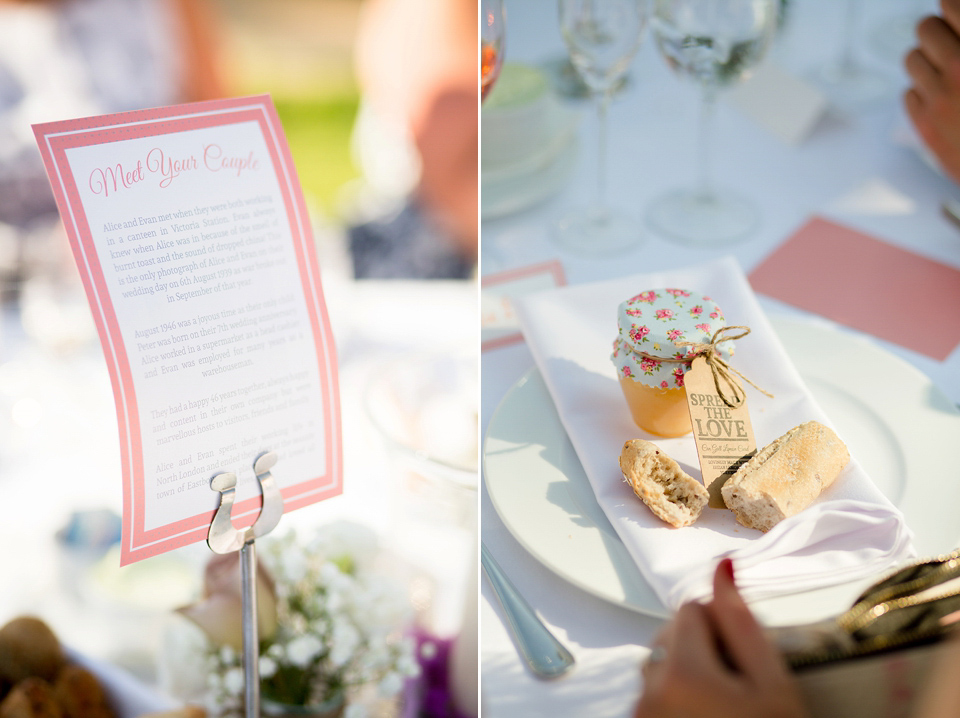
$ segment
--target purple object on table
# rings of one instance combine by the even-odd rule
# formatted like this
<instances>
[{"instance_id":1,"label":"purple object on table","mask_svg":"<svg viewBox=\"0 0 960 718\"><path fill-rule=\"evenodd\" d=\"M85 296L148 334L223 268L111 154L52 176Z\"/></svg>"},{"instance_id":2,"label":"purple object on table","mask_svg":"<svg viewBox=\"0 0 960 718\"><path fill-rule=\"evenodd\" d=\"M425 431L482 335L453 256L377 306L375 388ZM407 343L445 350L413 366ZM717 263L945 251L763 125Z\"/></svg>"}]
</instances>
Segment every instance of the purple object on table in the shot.
<instances>
[{"instance_id":1,"label":"purple object on table","mask_svg":"<svg viewBox=\"0 0 960 718\"><path fill-rule=\"evenodd\" d=\"M408 681L404 691L404 704L402 718L469 718L466 714L458 711L454 704L451 686L449 666L452 640L438 638L421 629L415 629L413 637L416 642L416 654L421 673L418 677Z\"/></svg>"}]
</instances>

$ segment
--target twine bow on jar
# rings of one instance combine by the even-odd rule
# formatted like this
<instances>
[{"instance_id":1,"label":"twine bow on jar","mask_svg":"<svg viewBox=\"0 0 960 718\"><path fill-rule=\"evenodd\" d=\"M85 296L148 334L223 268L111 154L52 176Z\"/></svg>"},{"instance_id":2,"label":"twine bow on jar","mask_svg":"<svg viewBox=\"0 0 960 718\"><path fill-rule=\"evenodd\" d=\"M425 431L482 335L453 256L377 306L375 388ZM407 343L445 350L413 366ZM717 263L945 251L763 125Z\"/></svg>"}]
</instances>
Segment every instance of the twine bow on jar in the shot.
<instances>
[{"instance_id":1,"label":"twine bow on jar","mask_svg":"<svg viewBox=\"0 0 960 718\"><path fill-rule=\"evenodd\" d=\"M711 371L718 396L729 407L736 408L742 405L746 397L745 392L737 377L743 380L768 397L773 398L773 395L761 388L739 371L731 366L721 355L718 348L719 344L726 341L736 341L745 337L751 332L750 327L739 325L721 327L716 330L708 342L675 342L676 347L689 347L687 354L682 357L661 357L648 354L634 348L633 351L641 356L658 362L689 363L702 355Z\"/></svg>"}]
</instances>

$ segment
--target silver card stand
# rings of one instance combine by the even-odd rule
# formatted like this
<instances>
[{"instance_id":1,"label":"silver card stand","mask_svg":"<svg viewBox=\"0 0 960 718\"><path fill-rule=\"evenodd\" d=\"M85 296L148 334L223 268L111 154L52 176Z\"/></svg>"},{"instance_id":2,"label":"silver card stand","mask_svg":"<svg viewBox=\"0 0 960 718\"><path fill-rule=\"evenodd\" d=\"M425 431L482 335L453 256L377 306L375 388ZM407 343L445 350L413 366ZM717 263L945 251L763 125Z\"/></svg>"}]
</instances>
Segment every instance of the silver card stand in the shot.
<instances>
[{"instance_id":1,"label":"silver card stand","mask_svg":"<svg viewBox=\"0 0 960 718\"><path fill-rule=\"evenodd\" d=\"M253 525L243 530L236 529L231 522L231 512L236 496L237 476L233 473L219 473L211 479L211 488L221 494L221 501L209 529L207 543L212 551L219 554L231 553L239 550L241 565L243 663L245 683L245 718L260 718L259 648L257 618L257 560L254 540L271 532L278 523L283 513L283 498L270 469L277 463L277 455L272 452L265 452L256 458L253 468L262 490L262 505L260 513Z\"/></svg>"}]
</instances>

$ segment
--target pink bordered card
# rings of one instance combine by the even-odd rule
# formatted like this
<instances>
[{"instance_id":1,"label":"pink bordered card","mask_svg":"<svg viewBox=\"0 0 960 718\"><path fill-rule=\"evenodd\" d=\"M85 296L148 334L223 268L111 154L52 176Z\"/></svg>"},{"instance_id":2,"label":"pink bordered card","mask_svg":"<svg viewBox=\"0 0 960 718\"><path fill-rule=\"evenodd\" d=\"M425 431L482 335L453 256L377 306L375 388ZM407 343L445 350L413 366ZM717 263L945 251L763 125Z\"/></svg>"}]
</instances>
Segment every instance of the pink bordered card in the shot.
<instances>
[{"instance_id":1,"label":"pink bordered card","mask_svg":"<svg viewBox=\"0 0 960 718\"><path fill-rule=\"evenodd\" d=\"M565 285L566 279L562 264L557 260L551 260L546 262L525 266L483 276L481 283L481 350L486 351L522 342L523 338L518 319L514 311L513 302L517 297L533 292Z\"/></svg>"},{"instance_id":2,"label":"pink bordered card","mask_svg":"<svg viewBox=\"0 0 960 718\"><path fill-rule=\"evenodd\" d=\"M279 460L272 473L283 493L285 512L342 493L340 415L336 355L321 287L311 228L300 185L277 114L267 95L206 102L36 125L34 130L90 304L112 381L119 427L123 490L122 564L126 564L205 539L221 495L210 488L212 475L232 471L239 478L233 515L238 528L254 523L262 502L252 463L263 451L275 451Z\"/></svg>"},{"instance_id":3,"label":"pink bordered card","mask_svg":"<svg viewBox=\"0 0 960 718\"><path fill-rule=\"evenodd\" d=\"M878 238L822 217L813 217L752 271L748 279L756 291L943 362L960 344L960 270L904 249ZM811 284L810 277L816 277L816 284Z\"/></svg>"}]
</instances>

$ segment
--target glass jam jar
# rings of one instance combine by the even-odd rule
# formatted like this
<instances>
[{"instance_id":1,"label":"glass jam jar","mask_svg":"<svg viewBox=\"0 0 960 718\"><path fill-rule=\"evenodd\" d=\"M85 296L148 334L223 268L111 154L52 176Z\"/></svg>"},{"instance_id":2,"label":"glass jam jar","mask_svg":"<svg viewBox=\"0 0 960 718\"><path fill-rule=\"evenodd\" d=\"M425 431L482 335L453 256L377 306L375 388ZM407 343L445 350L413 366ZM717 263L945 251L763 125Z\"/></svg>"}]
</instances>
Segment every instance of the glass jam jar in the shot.
<instances>
[{"instance_id":1,"label":"glass jam jar","mask_svg":"<svg viewBox=\"0 0 960 718\"><path fill-rule=\"evenodd\" d=\"M690 367L690 360L683 361L693 351L690 347L678 344L683 342L708 343L716 331L726 326L722 311L711 298L685 289L659 288L644 291L621 303L618 308L618 335L613 344L612 360L617 369L618 378L633 420L639 428L653 435L668 438L682 436L692 431L684 386L684 374ZM728 360L734 353L733 341L720 342L717 349Z\"/></svg>"}]
</instances>

